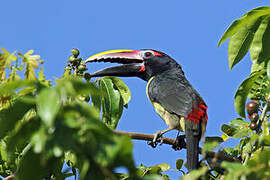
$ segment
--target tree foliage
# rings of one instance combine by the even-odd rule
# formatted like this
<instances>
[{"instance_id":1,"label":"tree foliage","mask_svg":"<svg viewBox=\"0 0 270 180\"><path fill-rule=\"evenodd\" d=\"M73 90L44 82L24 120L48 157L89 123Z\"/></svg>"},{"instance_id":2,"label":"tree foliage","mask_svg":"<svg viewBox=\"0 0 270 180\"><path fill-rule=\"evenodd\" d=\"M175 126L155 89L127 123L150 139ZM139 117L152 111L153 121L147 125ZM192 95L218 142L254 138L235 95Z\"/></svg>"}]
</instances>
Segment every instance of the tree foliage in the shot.
<instances>
[{"instance_id":1,"label":"tree foliage","mask_svg":"<svg viewBox=\"0 0 270 180\"><path fill-rule=\"evenodd\" d=\"M42 63L39 56L33 54L32 50L23 55L19 53L15 53L11 54L2 48L3 53L0 54L1 70L1 88L0 92L1 96L0 119L0 174L4 177L14 173L20 179L41 179L45 177L53 177L57 179L63 179L68 176L77 175L76 171L78 170L80 175L80 179L86 179L89 177L96 179L117 179L118 174L112 171L117 167L122 166L127 168L132 177L135 173L135 169L132 157L132 144L130 138L126 136L120 136L113 133L112 129L107 126L99 120L99 116L98 105L102 105L104 110L103 116L106 116L106 123L113 127L116 126L123 110L123 102L128 103L129 90L120 79L114 79L112 82L109 77L99 81L108 81L107 86L111 87L105 90L102 86L92 82L81 80L82 71L78 68L80 64L69 63L68 67L62 78L58 79L53 84L49 81L45 79L42 67L38 66ZM64 161L72 169L73 173L66 173L62 171ZM75 73L66 72L73 69ZM95 101L89 102L91 96ZM125 91L122 99L121 91ZM35 69L39 71L36 77ZM109 103L110 108L107 107Z\"/></svg>"},{"instance_id":2,"label":"tree foliage","mask_svg":"<svg viewBox=\"0 0 270 180\"><path fill-rule=\"evenodd\" d=\"M170 170L170 166L164 163L146 167L142 163L139 167L135 167L132 155L132 143L130 137L114 133L122 114L130 99L131 94L128 88L119 78L111 77L106 77L91 81L89 73L85 72L87 69L77 49L72 49L72 54L64 71L63 76L53 82L45 78L42 65L44 61L31 50L23 54L14 52L10 54L6 49L1 49L0 56L0 167L0 176L5 177L12 175L19 179L64 179L70 176L81 179L170 179L163 172ZM202 148L203 156L201 163L201 168L183 176L182 179L223 179L227 180L234 179L270 179L270 136L269 132L270 70L270 6L266 6L252 9L239 19L235 20L220 39L219 46L230 37L228 50L230 70L240 62L249 51L252 63L250 75L239 86L235 95L235 108L240 116L221 126L222 136L207 138ZM214 157L208 157L207 153L216 149L228 156L233 157L235 161L228 161ZM230 138L239 139L239 143L234 147L222 147L220 143ZM184 160L179 158L176 162L176 170L180 175L183 171ZM129 173L118 173L114 170L118 167L125 167ZM62 170L65 163L67 168Z\"/></svg>"}]
</instances>

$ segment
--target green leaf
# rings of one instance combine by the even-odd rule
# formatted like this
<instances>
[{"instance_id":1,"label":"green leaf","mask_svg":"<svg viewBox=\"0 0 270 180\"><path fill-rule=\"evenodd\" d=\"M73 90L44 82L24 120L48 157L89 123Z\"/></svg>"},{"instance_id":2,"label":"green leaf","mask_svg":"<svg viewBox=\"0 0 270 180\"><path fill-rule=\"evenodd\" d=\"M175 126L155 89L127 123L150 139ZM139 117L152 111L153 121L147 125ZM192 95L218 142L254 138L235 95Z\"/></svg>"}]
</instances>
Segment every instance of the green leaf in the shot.
<instances>
[{"instance_id":1,"label":"green leaf","mask_svg":"<svg viewBox=\"0 0 270 180\"><path fill-rule=\"evenodd\" d=\"M221 38L218 44L218 46L219 46L227 40L225 39L227 39L232 36L240 30L238 29L240 29L249 23L253 21L262 16L270 14L270 7L268 6L264 6L262 7L256 8L248 12L242 17L241 18L234 21L226 31Z\"/></svg>"},{"instance_id":2,"label":"green leaf","mask_svg":"<svg viewBox=\"0 0 270 180\"><path fill-rule=\"evenodd\" d=\"M212 151L213 149L219 146L219 142L215 141L210 141L212 142L205 142L203 145L203 151L206 152Z\"/></svg>"},{"instance_id":3,"label":"green leaf","mask_svg":"<svg viewBox=\"0 0 270 180\"><path fill-rule=\"evenodd\" d=\"M229 139L231 137L229 136L225 133L221 135L222 140L225 141Z\"/></svg>"},{"instance_id":4,"label":"green leaf","mask_svg":"<svg viewBox=\"0 0 270 180\"><path fill-rule=\"evenodd\" d=\"M238 113L241 117L245 118L245 105L247 97L249 92L252 87L253 83L257 80L258 77L264 73L265 73L264 69L263 71L255 72L248 77L248 78L243 81L237 90L236 94L235 95L235 108Z\"/></svg>"},{"instance_id":5,"label":"green leaf","mask_svg":"<svg viewBox=\"0 0 270 180\"><path fill-rule=\"evenodd\" d=\"M267 66L267 75L270 82L270 61L268 61Z\"/></svg>"},{"instance_id":6,"label":"green leaf","mask_svg":"<svg viewBox=\"0 0 270 180\"><path fill-rule=\"evenodd\" d=\"M242 147L243 151L242 149L242 154L248 154L252 153L253 148L253 144L249 141Z\"/></svg>"},{"instance_id":7,"label":"green leaf","mask_svg":"<svg viewBox=\"0 0 270 180\"><path fill-rule=\"evenodd\" d=\"M264 145L270 146L270 135L265 136L263 137L263 141Z\"/></svg>"},{"instance_id":8,"label":"green leaf","mask_svg":"<svg viewBox=\"0 0 270 180\"><path fill-rule=\"evenodd\" d=\"M27 63L25 69L25 71L24 75L25 73L25 78L29 80L35 80L36 79L35 75L35 71L33 66L32 66L28 63Z\"/></svg>"},{"instance_id":9,"label":"green leaf","mask_svg":"<svg viewBox=\"0 0 270 180\"><path fill-rule=\"evenodd\" d=\"M244 57L248 51L254 36L254 34L256 31L260 23L260 19L257 19L253 21L248 23L246 26L244 26L237 31L231 38L229 42L228 52L229 60L229 69L233 69L231 68L238 63Z\"/></svg>"},{"instance_id":10,"label":"green leaf","mask_svg":"<svg viewBox=\"0 0 270 180\"><path fill-rule=\"evenodd\" d=\"M129 89L120 78L114 77L109 77L112 81L113 83L116 87L120 93L121 96L123 100L124 105L125 105L130 101L131 97L131 93Z\"/></svg>"},{"instance_id":11,"label":"green leaf","mask_svg":"<svg viewBox=\"0 0 270 180\"><path fill-rule=\"evenodd\" d=\"M253 73L259 71L260 71L266 68L266 66L265 61L261 62L253 61L251 68L251 73Z\"/></svg>"},{"instance_id":12,"label":"green leaf","mask_svg":"<svg viewBox=\"0 0 270 180\"><path fill-rule=\"evenodd\" d=\"M14 153L16 150L20 152L21 151L28 145L29 141L29 140L35 133L35 132L39 130L40 124L40 119L36 117L30 117L28 120L28 118L24 120L17 124L15 129L13 129L12 133L9 134L9 137L7 142L8 148L9 153ZM33 113L34 115L34 112Z\"/></svg>"},{"instance_id":13,"label":"green leaf","mask_svg":"<svg viewBox=\"0 0 270 180\"><path fill-rule=\"evenodd\" d=\"M183 177L181 180L198 180L199 178L200 177L204 175L208 170L209 169L205 166L201 168L200 169L191 171L191 172L184 176Z\"/></svg>"},{"instance_id":14,"label":"green leaf","mask_svg":"<svg viewBox=\"0 0 270 180\"><path fill-rule=\"evenodd\" d=\"M0 53L0 80L4 80L5 78L5 71L7 60L7 55L8 57L10 53L4 49L0 49L5 52L3 53L4 54Z\"/></svg>"},{"instance_id":15,"label":"green leaf","mask_svg":"<svg viewBox=\"0 0 270 180\"><path fill-rule=\"evenodd\" d=\"M223 124L221 128L222 132L223 132L229 136L233 136L236 132L236 128L233 127L225 124Z\"/></svg>"},{"instance_id":16,"label":"green leaf","mask_svg":"<svg viewBox=\"0 0 270 180\"><path fill-rule=\"evenodd\" d=\"M33 147L33 151L36 153L40 153L45 150L45 146L48 139L48 136L46 132L47 128L46 130L43 126L43 128L41 128L36 132L32 135L31 139L31 143Z\"/></svg>"},{"instance_id":17,"label":"green leaf","mask_svg":"<svg viewBox=\"0 0 270 180\"><path fill-rule=\"evenodd\" d=\"M7 83L0 86L0 96L7 94L9 94L16 93L14 91L20 88L28 87L30 86L37 85L38 83L37 81L31 80L21 80L17 81L12 81Z\"/></svg>"},{"instance_id":18,"label":"green leaf","mask_svg":"<svg viewBox=\"0 0 270 180\"><path fill-rule=\"evenodd\" d=\"M154 174L150 174L152 175L148 175L144 176L142 180L165 180L162 176Z\"/></svg>"},{"instance_id":19,"label":"green leaf","mask_svg":"<svg viewBox=\"0 0 270 180\"><path fill-rule=\"evenodd\" d=\"M256 79L256 80L253 84L248 94L248 98L254 100L254 99L258 100L265 99L267 97L269 90L269 86L270 82L267 76L267 74L266 72L264 73Z\"/></svg>"},{"instance_id":20,"label":"green leaf","mask_svg":"<svg viewBox=\"0 0 270 180\"><path fill-rule=\"evenodd\" d=\"M233 153L233 149L231 147L227 147L222 150L227 154L232 155Z\"/></svg>"},{"instance_id":21,"label":"green leaf","mask_svg":"<svg viewBox=\"0 0 270 180\"><path fill-rule=\"evenodd\" d=\"M249 169L245 166L240 163L236 162L229 162L223 161L221 165L221 167L227 170L228 172L225 177L225 180L237 179L241 176L246 174L247 172L248 174Z\"/></svg>"},{"instance_id":22,"label":"green leaf","mask_svg":"<svg viewBox=\"0 0 270 180\"><path fill-rule=\"evenodd\" d=\"M158 166L152 166L148 168L150 169L146 172L149 174L159 174L161 172L161 168Z\"/></svg>"},{"instance_id":23,"label":"green leaf","mask_svg":"<svg viewBox=\"0 0 270 180\"><path fill-rule=\"evenodd\" d=\"M166 171L170 169L170 165L169 165L165 163L163 163L156 165L156 166L160 167L161 171Z\"/></svg>"},{"instance_id":24,"label":"green leaf","mask_svg":"<svg viewBox=\"0 0 270 180\"><path fill-rule=\"evenodd\" d=\"M106 77L105 78L99 79L98 82L100 87L105 93L104 102L102 107L103 112L103 116L102 118L104 123L105 123L111 127L114 128L117 126L123 111L123 101L118 90L114 85L111 79Z\"/></svg>"},{"instance_id":25,"label":"green leaf","mask_svg":"<svg viewBox=\"0 0 270 180\"><path fill-rule=\"evenodd\" d=\"M59 165L61 165L61 159L57 158L49 157L43 154L37 154L32 151L32 149L30 149L25 155L19 163L19 167L17 172L16 173L16 178L21 179L42 179L52 173L53 174L58 168L59 170Z\"/></svg>"},{"instance_id":26,"label":"green leaf","mask_svg":"<svg viewBox=\"0 0 270 180\"><path fill-rule=\"evenodd\" d=\"M8 159L7 145L5 141L4 140L0 140L0 160L3 161L7 161Z\"/></svg>"},{"instance_id":27,"label":"green leaf","mask_svg":"<svg viewBox=\"0 0 270 180\"><path fill-rule=\"evenodd\" d=\"M61 104L60 97L56 89L50 88L48 88L41 91L37 99L37 112L44 124L49 127L53 126L55 117L57 114L60 108Z\"/></svg>"},{"instance_id":28,"label":"green leaf","mask_svg":"<svg viewBox=\"0 0 270 180\"><path fill-rule=\"evenodd\" d=\"M259 155L259 161L266 164L267 166L269 164L270 158L270 152L269 148L265 148Z\"/></svg>"},{"instance_id":29,"label":"green leaf","mask_svg":"<svg viewBox=\"0 0 270 180\"><path fill-rule=\"evenodd\" d=\"M91 94L91 96L101 96L103 95L99 88L94 84L96 83L88 82L84 82L79 78L72 78L68 77L57 81L57 88L61 93L62 94L68 96L76 97L79 95L86 95Z\"/></svg>"},{"instance_id":30,"label":"green leaf","mask_svg":"<svg viewBox=\"0 0 270 180\"><path fill-rule=\"evenodd\" d=\"M0 113L0 125L1 123L0 130L0 138L1 138L6 135L6 133L12 130L17 122L23 119L24 115L31 109L35 107L35 104L27 102L25 102L20 99L19 99L15 101L9 108L1 110Z\"/></svg>"},{"instance_id":31,"label":"green leaf","mask_svg":"<svg viewBox=\"0 0 270 180\"><path fill-rule=\"evenodd\" d=\"M236 127L249 126L250 123L245 121L240 118L236 118L238 119L232 120L230 121L230 125Z\"/></svg>"},{"instance_id":32,"label":"green leaf","mask_svg":"<svg viewBox=\"0 0 270 180\"><path fill-rule=\"evenodd\" d=\"M249 128L246 128L242 129L236 129L238 130L234 132L236 133L231 137L236 138L241 138L245 137L249 135L250 129Z\"/></svg>"},{"instance_id":33,"label":"green leaf","mask_svg":"<svg viewBox=\"0 0 270 180\"><path fill-rule=\"evenodd\" d=\"M177 159L176 164L176 168L179 170L182 168L184 161L183 159Z\"/></svg>"},{"instance_id":34,"label":"green leaf","mask_svg":"<svg viewBox=\"0 0 270 180\"><path fill-rule=\"evenodd\" d=\"M270 16L265 16L261 22L260 26L259 27L254 36L254 38L251 45L250 50L251 59L254 61L257 61L254 63L259 63L265 61L265 59L269 59L270 53L270 31L270 26L269 22Z\"/></svg>"},{"instance_id":35,"label":"green leaf","mask_svg":"<svg viewBox=\"0 0 270 180\"><path fill-rule=\"evenodd\" d=\"M103 97L99 96L92 95L91 98L92 105L97 109L100 114L102 102L102 98Z\"/></svg>"},{"instance_id":36,"label":"green leaf","mask_svg":"<svg viewBox=\"0 0 270 180\"><path fill-rule=\"evenodd\" d=\"M208 142L215 141L220 143L224 142L222 138L218 136L213 136L211 137L205 137L205 141Z\"/></svg>"}]
</instances>

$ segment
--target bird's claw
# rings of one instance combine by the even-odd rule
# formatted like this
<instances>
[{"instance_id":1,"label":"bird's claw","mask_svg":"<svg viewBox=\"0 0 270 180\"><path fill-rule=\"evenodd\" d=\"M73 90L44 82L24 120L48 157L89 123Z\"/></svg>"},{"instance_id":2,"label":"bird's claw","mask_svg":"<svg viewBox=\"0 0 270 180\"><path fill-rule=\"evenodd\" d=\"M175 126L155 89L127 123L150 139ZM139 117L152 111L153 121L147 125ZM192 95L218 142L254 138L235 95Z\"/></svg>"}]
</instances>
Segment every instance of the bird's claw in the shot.
<instances>
[{"instance_id":1,"label":"bird's claw","mask_svg":"<svg viewBox=\"0 0 270 180\"><path fill-rule=\"evenodd\" d=\"M172 146L173 149L177 151L177 150L181 150L181 149L186 147L186 143L184 139L185 139L185 135L179 135L181 136L177 136L177 137L174 144Z\"/></svg>"},{"instance_id":2,"label":"bird's claw","mask_svg":"<svg viewBox=\"0 0 270 180\"><path fill-rule=\"evenodd\" d=\"M152 147L152 148L156 148L156 147L158 143L157 142L149 141L146 143Z\"/></svg>"},{"instance_id":3,"label":"bird's claw","mask_svg":"<svg viewBox=\"0 0 270 180\"><path fill-rule=\"evenodd\" d=\"M158 144L161 145L163 144L163 139L160 131L158 131L158 132L154 134L154 136L153 140L148 142L147 144L154 148L156 148L156 147Z\"/></svg>"}]
</instances>

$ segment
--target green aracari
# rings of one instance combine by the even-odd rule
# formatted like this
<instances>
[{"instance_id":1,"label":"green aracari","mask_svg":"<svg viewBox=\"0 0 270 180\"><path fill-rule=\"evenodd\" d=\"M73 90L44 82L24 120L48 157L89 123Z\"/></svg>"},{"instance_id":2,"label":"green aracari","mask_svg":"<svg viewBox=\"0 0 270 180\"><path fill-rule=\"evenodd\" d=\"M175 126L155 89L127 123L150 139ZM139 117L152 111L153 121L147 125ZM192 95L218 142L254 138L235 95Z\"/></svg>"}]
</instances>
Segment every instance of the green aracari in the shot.
<instances>
[{"instance_id":1,"label":"green aracari","mask_svg":"<svg viewBox=\"0 0 270 180\"><path fill-rule=\"evenodd\" d=\"M206 129L207 119L207 106L203 99L199 94L192 86L186 78L181 66L176 61L166 54L162 52L150 49L144 49L142 50L116 50L106 51L92 56L85 61L88 62L102 62L119 63L123 65L106 68L93 73L90 73L91 77L114 76L125 77L138 77L148 82L146 87L147 95L159 116L163 119L168 126L168 129L156 132L153 143L165 133L174 129L185 132L187 152L187 169L190 171L199 167L199 142Z\"/></svg>"}]
</instances>

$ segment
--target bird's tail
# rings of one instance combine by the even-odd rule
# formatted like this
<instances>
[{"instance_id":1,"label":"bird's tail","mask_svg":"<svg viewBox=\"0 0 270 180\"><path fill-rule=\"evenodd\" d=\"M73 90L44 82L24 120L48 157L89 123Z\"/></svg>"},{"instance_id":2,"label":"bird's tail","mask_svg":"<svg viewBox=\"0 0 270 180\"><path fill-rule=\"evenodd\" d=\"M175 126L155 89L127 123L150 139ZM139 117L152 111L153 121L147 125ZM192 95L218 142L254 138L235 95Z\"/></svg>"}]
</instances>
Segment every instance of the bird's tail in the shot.
<instances>
[{"instance_id":1,"label":"bird's tail","mask_svg":"<svg viewBox=\"0 0 270 180\"><path fill-rule=\"evenodd\" d=\"M185 121L185 132L186 136L187 156L187 163L188 171L199 168L199 143L201 138L205 131L206 126L208 117L207 116L207 112L206 114L207 107L205 104L201 104L200 106L199 104L199 108L194 108L188 117Z\"/></svg>"},{"instance_id":2,"label":"bird's tail","mask_svg":"<svg viewBox=\"0 0 270 180\"><path fill-rule=\"evenodd\" d=\"M199 147L200 135L198 133L194 132L194 130L186 125L185 123L185 131L186 139L187 157L187 165L188 171L199 168Z\"/></svg>"}]
</instances>

